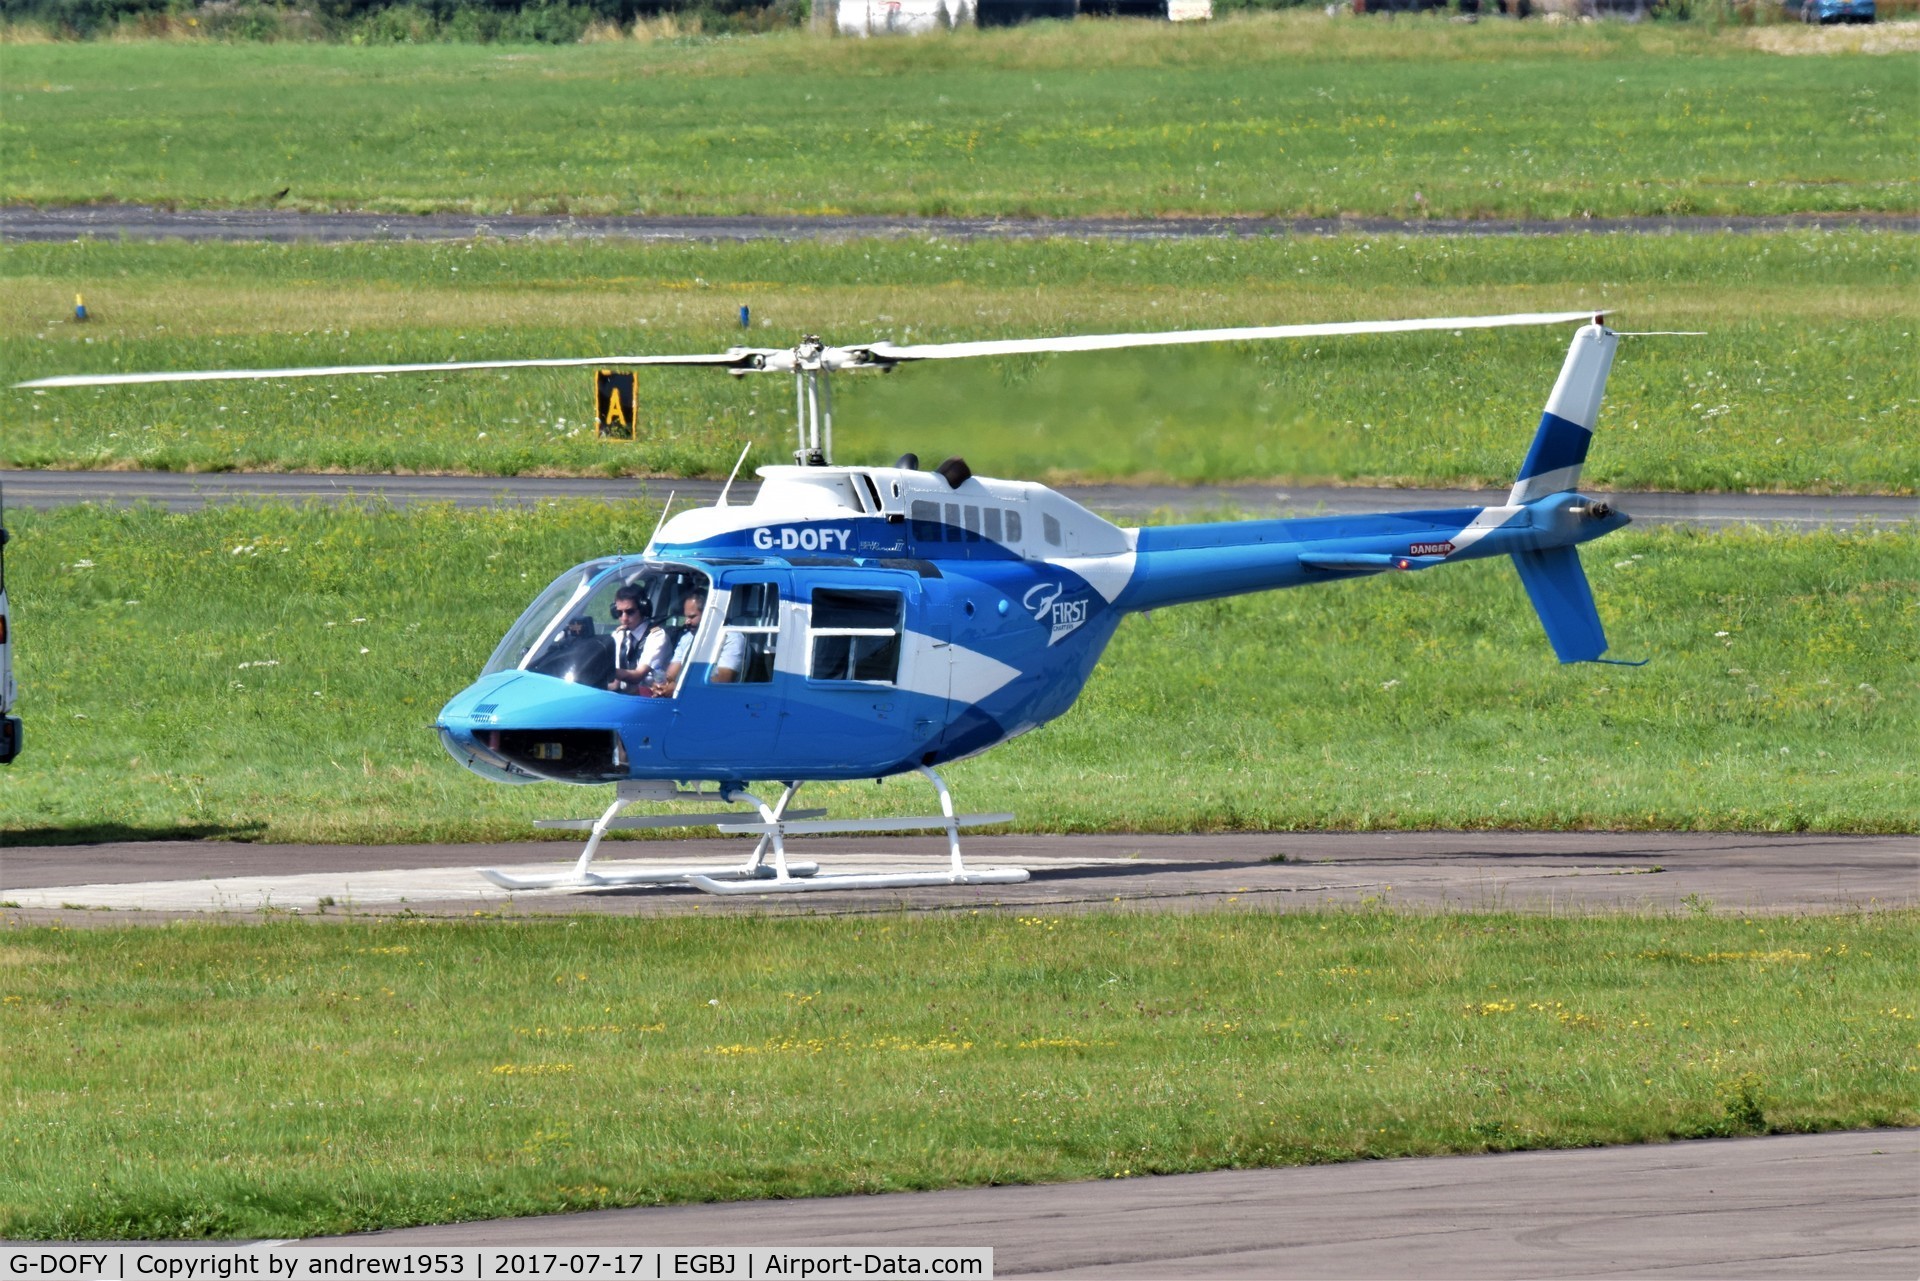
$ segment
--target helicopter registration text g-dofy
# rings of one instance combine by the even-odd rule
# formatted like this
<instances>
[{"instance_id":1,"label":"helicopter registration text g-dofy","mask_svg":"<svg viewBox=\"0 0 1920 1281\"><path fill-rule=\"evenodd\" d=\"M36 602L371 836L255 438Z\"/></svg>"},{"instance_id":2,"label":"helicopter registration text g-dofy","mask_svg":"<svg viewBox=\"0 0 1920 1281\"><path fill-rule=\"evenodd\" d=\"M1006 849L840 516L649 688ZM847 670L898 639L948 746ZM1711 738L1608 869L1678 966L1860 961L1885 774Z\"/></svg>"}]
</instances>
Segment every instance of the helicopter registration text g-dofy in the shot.
<instances>
[{"instance_id":1,"label":"helicopter registration text g-dofy","mask_svg":"<svg viewBox=\"0 0 1920 1281\"><path fill-rule=\"evenodd\" d=\"M434 725L447 751L467 769L496 782L614 785L615 798L598 820L571 821L592 834L572 871L549 877L485 873L510 888L680 882L723 893L1025 880L1023 868L972 870L960 858L958 829L1011 815L957 815L938 769L1042 726L1071 708L1122 619L1133 613L1240 594L1509 556L1562 662L1598 660L1608 647L1576 548L1627 523L1627 516L1576 490L1619 337L1586 312L903 346L828 347L813 338L790 350L742 349L706 356L463 363L455 367L673 362L793 375L800 421L795 465L767 466L753 502L685 510L664 521L642 553L599 557L560 573L504 635L476 681L446 702ZM975 476L959 458L928 471L909 455L893 466L832 466L829 373L956 357L1271 338L1567 323L1582 319L1505 502L1488 507L1120 528L1042 484ZM944 830L951 859L940 871L827 876L785 858L788 835L918 828ZM744 864L595 873L590 864L609 829L703 823L759 838ZM923 819L817 820L788 806L804 782L877 778L918 771L935 786L942 813ZM700 798L754 807L747 811L619 817L632 803ZM93 381L311 375L311 370L105 377ZM640 681L625 678L645 637L655 666ZM746 790L755 779L784 785L771 805ZM443 366L362 366L324 373L382 372Z\"/></svg>"}]
</instances>

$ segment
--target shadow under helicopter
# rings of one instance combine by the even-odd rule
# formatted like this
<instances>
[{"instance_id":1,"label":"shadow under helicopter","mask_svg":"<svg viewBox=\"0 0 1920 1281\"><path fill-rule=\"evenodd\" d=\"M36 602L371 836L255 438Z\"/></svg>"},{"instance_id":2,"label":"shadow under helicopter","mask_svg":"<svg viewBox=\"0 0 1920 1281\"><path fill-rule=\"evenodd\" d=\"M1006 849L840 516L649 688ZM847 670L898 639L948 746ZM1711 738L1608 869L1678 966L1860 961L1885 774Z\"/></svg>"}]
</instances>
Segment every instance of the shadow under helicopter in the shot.
<instances>
[{"instance_id":1,"label":"shadow under helicopter","mask_svg":"<svg viewBox=\"0 0 1920 1281\"><path fill-rule=\"evenodd\" d=\"M0 847L83 846L131 842L174 842L214 840L246 844L256 841L266 833L267 825L259 821L228 823L134 825L110 822L0 830Z\"/></svg>"},{"instance_id":2,"label":"shadow under helicopter","mask_svg":"<svg viewBox=\"0 0 1920 1281\"><path fill-rule=\"evenodd\" d=\"M1164 874L1190 875L1227 872L1261 866L1240 860L1215 861L1131 862L1104 865L1033 869L1029 882L1071 882L1127 879ZM695 886L685 884L666 884L594 887L574 891L574 897L583 900L603 899L652 898L663 895L688 896L703 902L711 902L713 896ZM796 862L805 856L805 849L797 847L788 852ZM831 854L821 854L823 871L831 871ZM849 890L843 894L857 896L874 892ZM921 889L937 891L950 887L930 886ZM979 906L970 900L965 906Z\"/></svg>"}]
</instances>

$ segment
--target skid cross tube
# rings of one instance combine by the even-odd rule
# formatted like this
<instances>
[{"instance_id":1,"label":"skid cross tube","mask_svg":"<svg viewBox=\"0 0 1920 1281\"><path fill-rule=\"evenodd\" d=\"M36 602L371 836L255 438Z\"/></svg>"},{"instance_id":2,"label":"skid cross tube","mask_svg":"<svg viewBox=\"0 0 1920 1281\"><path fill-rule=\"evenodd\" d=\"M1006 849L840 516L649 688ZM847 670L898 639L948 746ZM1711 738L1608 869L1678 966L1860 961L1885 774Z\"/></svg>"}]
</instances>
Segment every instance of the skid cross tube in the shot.
<instances>
[{"instance_id":1,"label":"skid cross tube","mask_svg":"<svg viewBox=\"0 0 1920 1281\"><path fill-rule=\"evenodd\" d=\"M962 885L1019 883L1030 879L1028 869L1015 867L969 870L964 863L959 842L959 828L1012 821L1011 813L956 815L949 789L934 769L921 765L917 770L933 784L940 799L940 817L811 821L785 818L785 805L800 784L789 784L778 805L767 811L761 824L721 824L722 832L759 833L761 839L749 866L758 869L769 844L775 855L774 875L730 880L704 875L688 876L688 883L715 894L776 893L844 889L902 888ZM825 874L799 878L785 863L784 838L787 834L825 834L935 828L947 833L949 869L937 872L904 871L863 874Z\"/></svg>"},{"instance_id":2,"label":"skid cross tube","mask_svg":"<svg viewBox=\"0 0 1920 1281\"><path fill-rule=\"evenodd\" d=\"M766 822L777 824L796 786L790 784L777 806L771 809L751 793L737 787L716 792L676 791L664 797L622 787L599 819L592 821L589 840L570 873L517 876L497 868L478 868L480 875L499 886L511 890L683 883L698 875L719 881L776 875L776 871L762 865L767 839L763 837L746 864L714 866L666 866L600 874L590 870L606 832L614 828L719 825L742 814L659 815L620 819L621 810L640 800L717 799L729 803L744 800L754 804ZM779 877L805 878L818 872L817 864L787 865L781 852L776 860ZM546 825L572 827L586 820L549 820ZM800 811L808 818L826 811Z\"/></svg>"}]
</instances>

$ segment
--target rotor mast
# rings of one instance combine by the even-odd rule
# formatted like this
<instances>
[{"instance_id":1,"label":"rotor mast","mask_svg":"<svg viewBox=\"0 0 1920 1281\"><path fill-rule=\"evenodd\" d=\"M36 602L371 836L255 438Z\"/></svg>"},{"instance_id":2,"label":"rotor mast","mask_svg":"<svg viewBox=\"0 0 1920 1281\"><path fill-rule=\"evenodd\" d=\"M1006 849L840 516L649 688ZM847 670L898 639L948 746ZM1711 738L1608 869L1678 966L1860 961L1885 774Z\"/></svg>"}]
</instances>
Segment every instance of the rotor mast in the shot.
<instances>
[{"instance_id":1,"label":"rotor mast","mask_svg":"<svg viewBox=\"0 0 1920 1281\"><path fill-rule=\"evenodd\" d=\"M809 335L795 348L793 369L796 395L796 436L795 463L801 466L826 466L831 464L832 440L832 402L829 365L823 358L826 348L819 336Z\"/></svg>"}]
</instances>

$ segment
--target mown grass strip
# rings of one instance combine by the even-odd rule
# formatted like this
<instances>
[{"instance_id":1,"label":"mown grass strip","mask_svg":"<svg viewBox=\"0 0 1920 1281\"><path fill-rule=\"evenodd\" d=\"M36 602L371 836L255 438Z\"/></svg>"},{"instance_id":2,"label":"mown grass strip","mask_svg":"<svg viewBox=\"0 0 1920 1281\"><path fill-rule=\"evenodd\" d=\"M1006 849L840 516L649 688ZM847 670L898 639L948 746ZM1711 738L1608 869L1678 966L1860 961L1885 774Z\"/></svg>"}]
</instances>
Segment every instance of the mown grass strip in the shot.
<instances>
[{"instance_id":1,"label":"mown grass strip","mask_svg":"<svg viewBox=\"0 0 1920 1281\"><path fill-rule=\"evenodd\" d=\"M777 346L814 332L839 341L916 341L1595 307L1624 329L1706 329L1706 337L1629 339L1619 355L1586 477L1589 485L1687 490L1770 489L1912 493L1920 470L1920 401L1911 374L1911 336L1920 323L1920 238L1892 234L1809 232L1762 236L1583 236L1543 239L1352 237L1170 243L861 241L853 243L647 246L603 243L287 246L85 244L0 247L10 306L0 317L0 362L17 375L722 350L739 342ZM837 381L836 448L841 461L889 462L909 448L929 460L963 453L982 474L1042 478L1504 484L1513 478L1565 352L1565 330L1411 336L944 364ZM751 466L790 458L792 388L777 376L736 380L698 369L643 374L641 441L615 445L595 439L590 370L0 393L0 463L37 467L725 475L747 441ZM86 295L93 321L69 324L75 292ZM757 321L750 335L736 324L743 303Z\"/></svg>"},{"instance_id":2,"label":"mown grass strip","mask_svg":"<svg viewBox=\"0 0 1920 1281\"><path fill-rule=\"evenodd\" d=\"M1584 553L1616 656L1653 660L1642 668L1555 664L1513 570L1494 561L1168 610L1124 624L1079 704L1063 720L950 771L967 809L1015 811L1025 831L1526 827L1871 831L1920 830L1920 783L1911 746L1920 736L1920 537L1907 529L1807 535L1625 530ZM8 588L28 752L0 775L0 841L26 843L211 834L247 839L374 842L527 837L532 819L598 812L604 789L490 786L448 760L427 728L444 700L468 683L519 611L560 569L599 553L643 547L657 512L647 504L574 504L513 511L218 507L182 516L141 509L9 513ZM922 812L923 786L812 785L804 796L850 815Z\"/></svg>"},{"instance_id":3,"label":"mown grass strip","mask_svg":"<svg viewBox=\"0 0 1920 1281\"><path fill-rule=\"evenodd\" d=\"M1315 10L1194 25L1078 24L1061 31L983 31L918 41L824 41L796 31L753 39L525 48L101 43L9 46L8 156L0 200L40 204L124 202L239 207L358 208L394 211L725 213L1524 216L1537 217L1915 209L1912 30L1848 34L1696 24L1549 28L1500 23L1330 21Z\"/></svg>"},{"instance_id":4,"label":"mown grass strip","mask_svg":"<svg viewBox=\"0 0 1920 1281\"><path fill-rule=\"evenodd\" d=\"M1783 919L1404 915L1373 911L1284 915L612 920L476 923L406 922L12 932L0 954L0 1052L10 1096L0 1120L0 1232L11 1238L280 1237L606 1206L1114 1177L1207 1169L1916 1123L1912 975L1920 955L1914 913Z\"/></svg>"}]
</instances>

